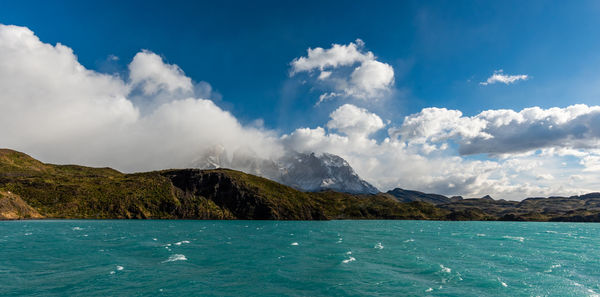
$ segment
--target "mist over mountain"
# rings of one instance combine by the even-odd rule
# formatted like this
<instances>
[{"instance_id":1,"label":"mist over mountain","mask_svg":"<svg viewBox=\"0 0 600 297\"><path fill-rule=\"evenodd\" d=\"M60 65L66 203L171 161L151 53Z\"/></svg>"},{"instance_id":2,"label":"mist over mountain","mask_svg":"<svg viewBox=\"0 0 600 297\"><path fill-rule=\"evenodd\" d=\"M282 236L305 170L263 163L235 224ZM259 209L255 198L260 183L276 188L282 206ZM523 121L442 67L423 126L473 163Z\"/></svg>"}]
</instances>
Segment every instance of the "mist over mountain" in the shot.
<instances>
[{"instance_id":1,"label":"mist over mountain","mask_svg":"<svg viewBox=\"0 0 600 297\"><path fill-rule=\"evenodd\" d=\"M229 168L264 177L301 190L314 192L328 190L357 194L374 194L380 192L377 188L359 177L347 161L337 155L325 153L317 154L311 153L288 152L283 156L275 160L262 159L248 152L240 150L233 153L230 158L224 146L215 146L191 164L194 168L205 169Z\"/></svg>"}]
</instances>

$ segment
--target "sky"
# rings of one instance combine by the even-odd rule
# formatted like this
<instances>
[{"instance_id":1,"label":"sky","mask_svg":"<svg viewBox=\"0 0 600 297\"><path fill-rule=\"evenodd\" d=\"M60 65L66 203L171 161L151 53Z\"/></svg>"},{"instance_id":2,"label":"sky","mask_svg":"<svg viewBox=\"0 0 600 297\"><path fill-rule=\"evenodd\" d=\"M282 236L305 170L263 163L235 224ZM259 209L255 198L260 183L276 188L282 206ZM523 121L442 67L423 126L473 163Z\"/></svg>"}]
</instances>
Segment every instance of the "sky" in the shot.
<instances>
[{"instance_id":1,"label":"sky","mask_svg":"<svg viewBox=\"0 0 600 297\"><path fill-rule=\"evenodd\" d=\"M592 1L496 1L379 1L367 2L305 1L298 3L283 1L168 1L93 2L89 1L1 1L0 12L0 146L20 150L47 162L110 166L126 172L190 166L221 147L233 155L274 161L291 151L337 154L348 160L360 176L384 191L399 187L449 195L484 196L518 200L529 196L570 195L599 191L600 153L600 39L596 37L600 22L600 4Z\"/></svg>"}]
</instances>

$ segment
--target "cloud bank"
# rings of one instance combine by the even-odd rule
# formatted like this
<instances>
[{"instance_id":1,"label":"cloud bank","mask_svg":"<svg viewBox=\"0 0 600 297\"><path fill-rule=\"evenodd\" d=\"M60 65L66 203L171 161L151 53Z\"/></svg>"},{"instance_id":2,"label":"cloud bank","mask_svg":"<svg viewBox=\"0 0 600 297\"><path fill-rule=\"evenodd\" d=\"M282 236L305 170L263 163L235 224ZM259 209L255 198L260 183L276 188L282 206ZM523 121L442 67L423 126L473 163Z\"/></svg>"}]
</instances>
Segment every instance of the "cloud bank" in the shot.
<instances>
[{"instance_id":1,"label":"cloud bank","mask_svg":"<svg viewBox=\"0 0 600 297\"><path fill-rule=\"evenodd\" d=\"M0 146L27 152L47 162L66 163L78 163L96 166L110 166L127 172L175 167L185 167L206 150L216 145L222 145L234 150L243 149L265 159L281 153L282 149L277 136L271 132L241 125L234 116L218 107L210 100L195 97L193 81L176 65L165 64L159 56L149 51L140 51L129 65L129 77L125 80L117 76L98 73L87 69L80 64L70 48L60 44L54 46L42 42L28 28L0 25L0 103L2 116L0 116Z\"/></svg>"},{"instance_id":2,"label":"cloud bank","mask_svg":"<svg viewBox=\"0 0 600 297\"><path fill-rule=\"evenodd\" d=\"M343 104L332 111L329 120L321 127L301 127L284 135L240 123L235 116L219 107L208 98L211 92L210 84L192 81L177 65L168 64L157 54L144 50L137 53L129 65L127 77L98 73L81 65L70 48L61 44L52 45L42 42L29 28L0 25L0 146L26 152L45 162L108 166L127 172L157 169L189 167L199 158L219 148L253 158L270 160L278 158L289 151L334 153L346 159L359 175L382 190L400 187L450 195L482 196L489 193L497 199L554 194L570 195L598 190L597 175L600 171L600 106L575 105L563 108L543 109L536 107L520 110L489 110L473 116L466 116L460 111L441 108L427 108L406 117L402 123L389 123L376 114L355 104ZM335 92L348 96L362 94L365 102L376 99L380 91L389 91L393 86L393 68L377 60L372 53L364 50L364 43L357 41L346 45L334 45L328 49L309 49L307 56L295 59L290 67L292 75L305 72L316 81L331 82Z\"/></svg>"}]
</instances>

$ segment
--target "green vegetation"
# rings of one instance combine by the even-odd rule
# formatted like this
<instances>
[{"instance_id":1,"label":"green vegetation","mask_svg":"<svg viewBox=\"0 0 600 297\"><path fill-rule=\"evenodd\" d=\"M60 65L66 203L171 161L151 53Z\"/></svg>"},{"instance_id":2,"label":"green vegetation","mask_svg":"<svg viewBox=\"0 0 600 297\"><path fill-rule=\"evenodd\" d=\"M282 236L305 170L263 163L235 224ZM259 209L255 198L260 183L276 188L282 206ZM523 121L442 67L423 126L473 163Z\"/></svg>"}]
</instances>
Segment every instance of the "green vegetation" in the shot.
<instances>
[{"instance_id":1,"label":"green vegetation","mask_svg":"<svg viewBox=\"0 0 600 297\"><path fill-rule=\"evenodd\" d=\"M470 220L553 221L600 221L600 194L596 193L571 197L531 198L520 201L493 200L489 197L477 199L447 198L443 196L399 189L390 192L373 195L357 195L328 191L314 193L302 192L267 179L228 169L204 170L191 169L169 170L130 174L125 174L109 168L94 168L72 165L55 165L42 163L25 154L0 148L0 219L73 218L98 219L259 219L298 220L356 219Z\"/></svg>"},{"instance_id":2,"label":"green vegetation","mask_svg":"<svg viewBox=\"0 0 600 297\"><path fill-rule=\"evenodd\" d=\"M149 218L162 219L272 219L295 220L352 219L442 219L447 212L426 203L399 203L392 197L384 194L360 196L334 192L308 193L299 191L264 178L226 169L208 170L182 169L130 174L124 174L109 168L94 168L71 165L53 165L40 162L22 153L10 150L0 150L0 194L0 213L7 213L3 219L26 218L89 218L106 219L110 218L145 219Z\"/></svg>"}]
</instances>

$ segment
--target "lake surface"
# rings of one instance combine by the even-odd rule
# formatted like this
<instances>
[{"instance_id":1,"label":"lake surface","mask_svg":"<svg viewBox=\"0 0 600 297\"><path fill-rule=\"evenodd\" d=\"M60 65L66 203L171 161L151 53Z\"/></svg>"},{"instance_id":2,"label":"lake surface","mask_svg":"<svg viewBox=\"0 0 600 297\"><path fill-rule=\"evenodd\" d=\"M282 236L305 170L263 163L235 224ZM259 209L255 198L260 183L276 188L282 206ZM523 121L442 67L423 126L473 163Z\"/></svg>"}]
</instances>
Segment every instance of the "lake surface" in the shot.
<instances>
[{"instance_id":1,"label":"lake surface","mask_svg":"<svg viewBox=\"0 0 600 297\"><path fill-rule=\"evenodd\" d=\"M600 296L600 224L554 223L395 221L336 221L314 222L250 221L122 221L61 220L57 221L0 221L0 296L36 295L121 296L187 296L191 295L214 296Z\"/></svg>"}]
</instances>

